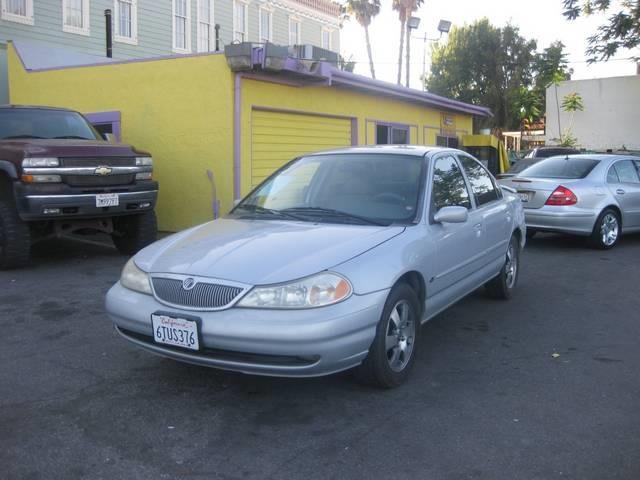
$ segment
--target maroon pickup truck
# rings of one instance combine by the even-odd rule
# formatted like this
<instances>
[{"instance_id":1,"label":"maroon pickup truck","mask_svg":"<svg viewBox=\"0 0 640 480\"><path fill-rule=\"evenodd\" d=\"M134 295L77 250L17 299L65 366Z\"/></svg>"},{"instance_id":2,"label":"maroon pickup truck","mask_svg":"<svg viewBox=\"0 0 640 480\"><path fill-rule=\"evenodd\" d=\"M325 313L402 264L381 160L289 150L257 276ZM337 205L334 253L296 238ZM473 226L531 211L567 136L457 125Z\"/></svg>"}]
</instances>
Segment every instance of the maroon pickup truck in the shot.
<instances>
[{"instance_id":1,"label":"maroon pickup truck","mask_svg":"<svg viewBox=\"0 0 640 480\"><path fill-rule=\"evenodd\" d=\"M132 254L154 241L158 235L154 210L159 186L152 178L153 162L150 154L124 144L117 144L106 141L81 114L70 110L46 107L0 106L0 268L20 267L28 262L31 244L36 240L52 235L103 233L110 234L117 249L124 254Z\"/></svg>"}]
</instances>

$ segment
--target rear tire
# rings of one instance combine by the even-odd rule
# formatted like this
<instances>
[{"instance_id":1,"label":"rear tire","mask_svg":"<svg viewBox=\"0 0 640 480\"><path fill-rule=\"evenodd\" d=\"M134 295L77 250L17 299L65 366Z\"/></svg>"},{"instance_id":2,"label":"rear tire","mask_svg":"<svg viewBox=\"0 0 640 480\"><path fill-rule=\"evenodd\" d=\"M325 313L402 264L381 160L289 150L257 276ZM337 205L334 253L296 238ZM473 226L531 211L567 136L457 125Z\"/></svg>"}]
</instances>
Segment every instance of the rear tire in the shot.
<instances>
[{"instance_id":1,"label":"rear tire","mask_svg":"<svg viewBox=\"0 0 640 480\"><path fill-rule=\"evenodd\" d=\"M595 223L593 231L589 239L590 245L594 248L604 250L611 249L617 244L621 234L621 224L619 215L615 210L608 208L602 211Z\"/></svg>"},{"instance_id":2,"label":"rear tire","mask_svg":"<svg viewBox=\"0 0 640 480\"><path fill-rule=\"evenodd\" d=\"M414 290L408 284L400 283L393 287L387 299L379 322L376 329L376 334L367 356L361 365L354 370L355 377L360 382L387 389L399 386L406 380L415 361L415 352L420 329L419 300Z\"/></svg>"},{"instance_id":3,"label":"rear tire","mask_svg":"<svg viewBox=\"0 0 640 480\"><path fill-rule=\"evenodd\" d=\"M10 200L0 200L0 269L6 269L22 267L29 263L31 243L31 238L29 225L20 219L14 203Z\"/></svg>"},{"instance_id":4,"label":"rear tire","mask_svg":"<svg viewBox=\"0 0 640 480\"><path fill-rule=\"evenodd\" d=\"M156 241L157 237L157 223L156 216L154 211L147 211L140 214L113 218L114 233L112 235L113 242L120 253L127 255L133 255L143 248Z\"/></svg>"},{"instance_id":5,"label":"rear tire","mask_svg":"<svg viewBox=\"0 0 640 480\"><path fill-rule=\"evenodd\" d=\"M513 235L510 240L505 259L505 262L498 276L486 283L485 287L488 293L492 298L504 300L508 300L513 296L513 292L517 284L520 267L519 266L519 258L520 250L519 241L516 235Z\"/></svg>"}]
</instances>

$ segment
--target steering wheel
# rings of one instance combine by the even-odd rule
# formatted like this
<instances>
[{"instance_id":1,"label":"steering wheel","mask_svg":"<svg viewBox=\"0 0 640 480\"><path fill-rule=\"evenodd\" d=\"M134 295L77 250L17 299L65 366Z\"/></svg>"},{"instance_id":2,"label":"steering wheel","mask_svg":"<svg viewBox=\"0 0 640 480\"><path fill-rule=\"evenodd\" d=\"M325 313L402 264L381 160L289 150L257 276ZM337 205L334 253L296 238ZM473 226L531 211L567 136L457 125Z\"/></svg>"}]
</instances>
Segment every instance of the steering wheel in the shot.
<instances>
[{"instance_id":1,"label":"steering wheel","mask_svg":"<svg viewBox=\"0 0 640 480\"><path fill-rule=\"evenodd\" d=\"M382 201L389 200L393 201L395 203L405 206L406 202L404 198L400 195L395 193L389 192L382 192L384 193L377 194L373 199Z\"/></svg>"}]
</instances>

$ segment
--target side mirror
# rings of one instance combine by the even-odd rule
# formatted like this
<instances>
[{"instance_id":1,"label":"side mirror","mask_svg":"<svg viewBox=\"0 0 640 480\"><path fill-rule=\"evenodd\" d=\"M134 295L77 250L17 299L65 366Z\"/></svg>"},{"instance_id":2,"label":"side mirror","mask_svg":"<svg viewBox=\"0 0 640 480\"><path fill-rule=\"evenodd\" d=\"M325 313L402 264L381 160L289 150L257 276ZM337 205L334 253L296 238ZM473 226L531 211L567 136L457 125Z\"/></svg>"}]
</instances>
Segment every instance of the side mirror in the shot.
<instances>
[{"instance_id":1,"label":"side mirror","mask_svg":"<svg viewBox=\"0 0 640 480\"><path fill-rule=\"evenodd\" d=\"M465 223L468 219L468 212L467 208L459 206L450 206L441 208L434 216L434 221L438 223Z\"/></svg>"},{"instance_id":2,"label":"side mirror","mask_svg":"<svg viewBox=\"0 0 640 480\"><path fill-rule=\"evenodd\" d=\"M117 140L114 134L110 133L105 133L104 136L105 140L110 143L117 143Z\"/></svg>"}]
</instances>

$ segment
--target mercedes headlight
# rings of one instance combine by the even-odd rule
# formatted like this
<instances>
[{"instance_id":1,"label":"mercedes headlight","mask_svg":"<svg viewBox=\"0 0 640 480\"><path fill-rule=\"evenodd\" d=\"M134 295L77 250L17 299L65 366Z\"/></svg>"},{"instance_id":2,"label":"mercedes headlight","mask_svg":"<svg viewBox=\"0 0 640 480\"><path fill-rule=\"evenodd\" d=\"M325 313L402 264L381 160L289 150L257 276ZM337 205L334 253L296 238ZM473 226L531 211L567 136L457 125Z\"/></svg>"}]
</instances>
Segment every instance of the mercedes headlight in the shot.
<instances>
[{"instance_id":1,"label":"mercedes headlight","mask_svg":"<svg viewBox=\"0 0 640 480\"><path fill-rule=\"evenodd\" d=\"M148 274L137 267L132 257L126 264L121 274L120 283L125 287L131 290L151 295L152 293Z\"/></svg>"},{"instance_id":2,"label":"mercedes headlight","mask_svg":"<svg viewBox=\"0 0 640 480\"><path fill-rule=\"evenodd\" d=\"M349 297L352 292L352 288L348 280L336 274L327 272L289 283L270 286L262 286L253 288L237 305L241 307L255 308L294 309L316 308L337 303Z\"/></svg>"}]
</instances>

